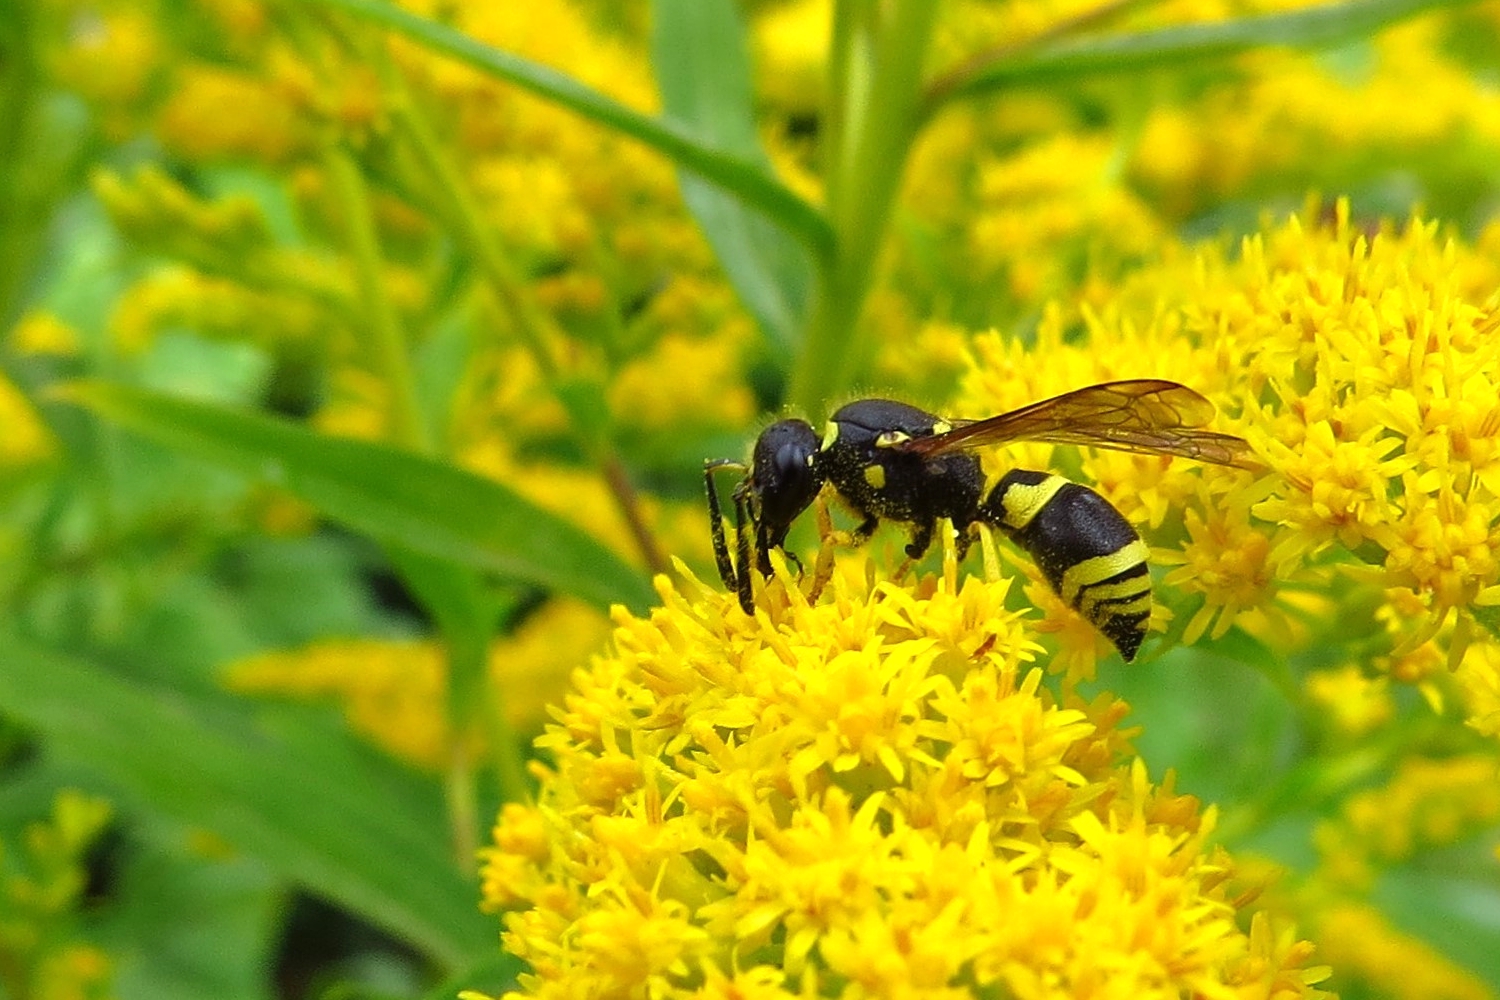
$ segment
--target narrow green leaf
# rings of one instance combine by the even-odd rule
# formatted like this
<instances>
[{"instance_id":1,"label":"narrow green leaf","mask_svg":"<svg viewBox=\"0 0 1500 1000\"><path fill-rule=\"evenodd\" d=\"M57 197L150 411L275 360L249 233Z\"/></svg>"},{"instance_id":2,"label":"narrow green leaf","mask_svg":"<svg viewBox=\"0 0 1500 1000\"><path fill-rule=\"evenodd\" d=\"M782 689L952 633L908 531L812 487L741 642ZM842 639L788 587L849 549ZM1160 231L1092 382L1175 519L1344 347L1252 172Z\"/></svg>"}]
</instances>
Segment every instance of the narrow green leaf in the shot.
<instances>
[{"instance_id":1,"label":"narrow green leaf","mask_svg":"<svg viewBox=\"0 0 1500 1000\"><path fill-rule=\"evenodd\" d=\"M149 997L153 1000L270 1000L275 994L271 971L282 930L280 915L288 887L265 863L241 855L230 858L206 858L191 850L180 838L157 836L132 836L110 902L94 930L114 961L114 984L119 998Z\"/></svg>"},{"instance_id":2,"label":"narrow green leaf","mask_svg":"<svg viewBox=\"0 0 1500 1000\"><path fill-rule=\"evenodd\" d=\"M387 554L403 579L435 619L446 648L448 667L446 710L449 731L463 739L477 727L487 734L491 758L500 781L500 790L505 801L521 801L529 792L522 743L506 722L503 712L490 710L502 704L504 692L496 689L489 679L489 641L494 629L497 607L473 571L411 552L398 545L387 545ZM448 795L456 839L471 841L481 829L488 828L488 820L477 816L472 776L450 770Z\"/></svg>"},{"instance_id":3,"label":"narrow green leaf","mask_svg":"<svg viewBox=\"0 0 1500 1000\"><path fill-rule=\"evenodd\" d=\"M675 163L764 211L820 258L831 254L834 235L821 213L754 163L717 149L676 124L642 114L552 68L494 48L441 23L416 15L383 0L314 0L328 7L346 11L515 85L635 139L671 158Z\"/></svg>"},{"instance_id":4,"label":"narrow green leaf","mask_svg":"<svg viewBox=\"0 0 1500 1000\"><path fill-rule=\"evenodd\" d=\"M501 485L443 463L378 444L323 436L285 420L193 402L120 384L87 382L70 385L67 396L126 428L166 446L281 485L331 517L373 537L429 555L567 592L604 608L617 601L639 611L655 601L647 580L579 528L534 506Z\"/></svg>"},{"instance_id":5,"label":"narrow green leaf","mask_svg":"<svg viewBox=\"0 0 1500 1000\"><path fill-rule=\"evenodd\" d=\"M750 63L745 46L745 27L733 0L653 0L653 63L666 114L716 149L730 153L771 173L771 163L761 144L755 124ZM738 293L780 353L789 360L800 338L813 276L812 262L802 247L745 200L690 173L682 172L679 179L685 201L699 223Z\"/></svg>"},{"instance_id":6,"label":"narrow green leaf","mask_svg":"<svg viewBox=\"0 0 1500 1000\"><path fill-rule=\"evenodd\" d=\"M43 734L49 752L99 775L139 805L218 833L243 852L408 941L450 969L462 967L493 946L494 929L477 911L477 887L458 873L446 840L442 804L434 787L355 742L344 729L310 712L264 709L253 714L228 699L128 681L98 666L36 647L13 636L0 633L0 710Z\"/></svg>"},{"instance_id":7,"label":"narrow green leaf","mask_svg":"<svg viewBox=\"0 0 1500 1000\"><path fill-rule=\"evenodd\" d=\"M1005 87L1081 80L1104 75L1133 72L1164 66L1181 67L1235 56L1256 48L1275 46L1297 48L1327 47L1367 35L1381 28L1424 11L1470 3L1475 0L1348 0L1316 7L1205 24L1194 24L1136 33L1059 42L998 59L959 76L943 78L931 89L926 103L929 114L952 99L989 93Z\"/></svg>"}]
</instances>

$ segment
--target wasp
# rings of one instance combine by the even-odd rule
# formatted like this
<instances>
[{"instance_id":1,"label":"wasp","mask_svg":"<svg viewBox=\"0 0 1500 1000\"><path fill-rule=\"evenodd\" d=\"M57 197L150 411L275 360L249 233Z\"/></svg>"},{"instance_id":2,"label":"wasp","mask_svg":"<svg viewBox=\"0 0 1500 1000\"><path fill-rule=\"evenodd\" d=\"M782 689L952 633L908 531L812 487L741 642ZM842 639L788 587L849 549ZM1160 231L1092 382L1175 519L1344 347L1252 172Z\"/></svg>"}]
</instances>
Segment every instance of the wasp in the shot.
<instances>
[{"instance_id":1,"label":"wasp","mask_svg":"<svg viewBox=\"0 0 1500 1000\"><path fill-rule=\"evenodd\" d=\"M1138 453L1169 455L1247 469L1262 468L1244 439L1205 428L1216 412L1212 402L1185 385L1165 380L1122 380L1088 386L983 420L947 420L902 402L876 398L854 401L834 412L821 439L804 419L785 419L769 425L757 438L749 464L725 459L705 461L705 479L717 567L725 586L736 593L744 612L753 614L751 563L765 577L771 575L770 551L782 548L792 523L828 485L861 521L851 534L855 544L868 539L883 519L910 525L906 556L918 560L929 548L939 519L948 519L957 531L957 556L963 559L980 524L996 527L1030 556L1054 591L1114 644L1126 661L1132 661L1145 635L1152 603L1146 544L1124 516L1097 492L1055 474L1019 469L1008 471L986 492L986 478L974 449L1020 441L1093 446ZM714 476L725 467L746 473L730 495L735 509L736 552L731 558Z\"/></svg>"}]
</instances>

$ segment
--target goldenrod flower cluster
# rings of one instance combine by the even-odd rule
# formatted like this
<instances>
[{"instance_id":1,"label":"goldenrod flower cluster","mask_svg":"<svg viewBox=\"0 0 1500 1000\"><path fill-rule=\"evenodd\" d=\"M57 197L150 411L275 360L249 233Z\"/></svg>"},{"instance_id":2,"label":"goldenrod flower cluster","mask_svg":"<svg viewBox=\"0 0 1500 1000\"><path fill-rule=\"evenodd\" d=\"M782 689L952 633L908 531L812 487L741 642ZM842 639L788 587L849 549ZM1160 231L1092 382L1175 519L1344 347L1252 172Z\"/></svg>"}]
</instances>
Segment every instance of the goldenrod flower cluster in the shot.
<instances>
[{"instance_id":1,"label":"goldenrod flower cluster","mask_svg":"<svg viewBox=\"0 0 1500 1000\"><path fill-rule=\"evenodd\" d=\"M1100 311L1084 311L1085 343L1066 342L1074 328L1060 309L1044 318L1035 348L980 335L955 411L966 415L999 412L1088 383L1145 375L1174 379L1202 390L1220 404L1219 426L1245 436L1271 468L1263 475L1118 453L1087 454L1080 465L1086 475L1157 543L1156 562L1178 566L1165 577L1168 593L1200 595L1182 630L1184 641L1225 634L1236 622L1284 650L1296 640L1291 619L1329 606L1316 597L1346 586L1377 587L1394 675L1410 681L1397 664L1457 619L1464 628L1453 657L1461 658L1473 620L1499 601L1500 565L1493 551L1491 526L1500 515L1495 422L1500 409L1499 265L1420 220L1368 234L1354 225L1342 203L1331 220L1305 213L1245 242L1233 258L1209 248L1138 271ZM1029 445L1006 453L1007 464L1048 468L1052 449Z\"/></svg>"},{"instance_id":2,"label":"goldenrod flower cluster","mask_svg":"<svg viewBox=\"0 0 1500 1000\"><path fill-rule=\"evenodd\" d=\"M332 698L339 700L352 727L372 742L405 761L430 770L439 770L449 758L451 739L444 708L448 663L440 644L431 640L329 639L298 649L261 652L228 665L224 683L233 690L305 699ZM545 718L545 707L561 698L571 671L602 645L609 629L604 614L574 600L556 599L529 615L520 627L491 645L488 667L508 722L519 731L535 731Z\"/></svg>"},{"instance_id":3,"label":"goldenrod flower cluster","mask_svg":"<svg viewBox=\"0 0 1500 1000\"><path fill-rule=\"evenodd\" d=\"M102 949L89 942L78 926L87 879L86 856L111 821L113 810L108 802L70 788L57 792L48 818L28 824L16 842L0 842L0 986L7 996L51 998L58 1000L106 1000L114 996L112 962Z\"/></svg>"},{"instance_id":4,"label":"goldenrod flower cluster","mask_svg":"<svg viewBox=\"0 0 1500 1000\"><path fill-rule=\"evenodd\" d=\"M961 584L951 565L908 586L839 574L827 599L812 605L784 571L760 596L754 618L740 612L733 597L686 577L681 588L659 578L662 606L643 619L618 611L612 652L592 659L539 742L550 754L537 803L504 807L483 870L486 905L507 911L505 945L530 964L521 982L530 997L955 997L993 993L1021 997L1313 997L1324 972L1307 966L1311 947L1261 915L1242 911L1225 887L1233 863L1209 843L1215 812L1151 779L1118 726L1127 708L1115 698L1056 697L1040 682L1047 665L1026 618L1005 608L1007 584L970 577Z\"/></svg>"}]
</instances>

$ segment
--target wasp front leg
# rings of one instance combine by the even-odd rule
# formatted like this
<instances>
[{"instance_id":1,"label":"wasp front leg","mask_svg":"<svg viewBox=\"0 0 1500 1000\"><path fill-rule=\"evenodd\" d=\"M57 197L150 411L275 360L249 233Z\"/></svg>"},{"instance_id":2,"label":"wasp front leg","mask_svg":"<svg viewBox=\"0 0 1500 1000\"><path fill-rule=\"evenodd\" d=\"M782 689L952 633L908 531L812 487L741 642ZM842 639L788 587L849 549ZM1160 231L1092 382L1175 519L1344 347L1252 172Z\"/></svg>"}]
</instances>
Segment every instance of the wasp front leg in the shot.
<instances>
[{"instance_id":1,"label":"wasp front leg","mask_svg":"<svg viewBox=\"0 0 1500 1000\"><path fill-rule=\"evenodd\" d=\"M747 518L743 493L743 483L734 490L736 550L735 558L731 559L723 522L724 518L713 476L716 471L725 467L744 470L744 464L729 460L710 460L705 463L705 481L712 539L717 570L725 587L736 594L739 604L747 614L754 614L750 560L750 539L746 527Z\"/></svg>"}]
</instances>

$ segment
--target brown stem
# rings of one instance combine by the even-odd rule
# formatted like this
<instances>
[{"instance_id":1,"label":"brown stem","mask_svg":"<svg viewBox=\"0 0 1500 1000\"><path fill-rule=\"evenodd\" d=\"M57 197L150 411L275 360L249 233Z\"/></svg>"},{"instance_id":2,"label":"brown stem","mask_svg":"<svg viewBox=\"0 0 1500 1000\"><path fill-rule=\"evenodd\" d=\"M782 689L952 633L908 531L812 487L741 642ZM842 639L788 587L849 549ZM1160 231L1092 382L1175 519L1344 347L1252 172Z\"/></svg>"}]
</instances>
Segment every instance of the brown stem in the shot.
<instances>
[{"instance_id":1,"label":"brown stem","mask_svg":"<svg viewBox=\"0 0 1500 1000\"><path fill-rule=\"evenodd\" d=\"M622 462L617 455L610 451L600 455L601 468L607 485L650 571L654 574L669 572L669 566L653 534L646 524L642 515L638 494L629 480Z\"/></svg>"}]
</instances>

